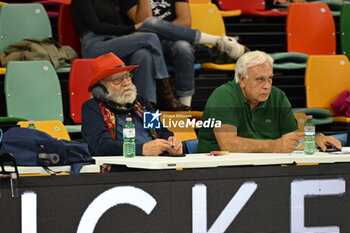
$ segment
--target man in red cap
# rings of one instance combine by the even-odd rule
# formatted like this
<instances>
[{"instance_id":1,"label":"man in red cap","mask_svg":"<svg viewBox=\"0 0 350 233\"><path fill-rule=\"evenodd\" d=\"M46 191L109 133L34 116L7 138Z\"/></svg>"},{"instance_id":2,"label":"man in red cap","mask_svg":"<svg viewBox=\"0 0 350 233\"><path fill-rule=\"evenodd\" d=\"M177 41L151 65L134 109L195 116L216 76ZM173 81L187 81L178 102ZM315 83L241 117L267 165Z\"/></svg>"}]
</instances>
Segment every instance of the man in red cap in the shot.
<instances>
[{"instance_id":1,"label":"man in red cap","mask_svg":"<svg viewBox=\"0 0 350 233\"><path fill-rule=\"evenodd\" d=\"M152 105L146 100L136 95L137 91L131 80L133 75L130 72L138 65L127 66L113 53L100 56L93 61L91 66L94 76L88 88L92 93L94 98L87 100L82 107L82 138L89 146L92 152L95 156L104 155L108 156L115 155L123 155L123 134L122 132L126 117L131 117L136 129L135 139L137 155L158 155L163 153L178 154L182 154L183 150L181 141L172 135L174 134L162 126L160 129L144 129L143 124L143 112L148 111L154 111Z\"/></svg>"}]
</instances>

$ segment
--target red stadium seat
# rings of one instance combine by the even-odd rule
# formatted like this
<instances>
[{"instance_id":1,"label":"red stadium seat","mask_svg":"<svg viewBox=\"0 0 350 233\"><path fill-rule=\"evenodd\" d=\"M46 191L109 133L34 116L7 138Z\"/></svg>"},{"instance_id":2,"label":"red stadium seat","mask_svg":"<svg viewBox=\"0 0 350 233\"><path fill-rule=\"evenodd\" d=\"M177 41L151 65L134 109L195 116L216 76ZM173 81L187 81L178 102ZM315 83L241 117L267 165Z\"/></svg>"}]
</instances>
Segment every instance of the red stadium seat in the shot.
<instances>
[{"instance_id":1,"label":"red stadium seat","mask_svg":"<svg viewBox=\"0 0 350 233\"><path fill-rule=\"evenodd\" d=\"M59 14L58 12L60 7L63 3L62 2L46 0L42 0L40 1L35 1L32 3L39 3L43 5L49 18L57 18Z\"/></svg>"},{"instance_id":2,"label":"red stadium seat","mask_svg":"<svg viewBox=\"0 0 350 233\"><path fill-rule=\"evenodd\" d=\"M221 0L217 2L222 11L237 10L241 10L243 16L244 15L251 15L267 17L282 17L287 15L287 11L271 10L266 10L266 5L265 0L243 0L245 1L239 0Z\"/></svg>"},{"instance_id":3,"label":"red stadium seat","mask_svg":"<svg viewBox=\"0 0 350 233\"><path fill-rule=\"evenodd\" d=\"M71 4L71 0L51 0L49 1L61 2L67 4Z\"/></svg>"},{"instance_id":4,"label":"red stadium seat","mask_svg":"<svg viewBox=\"0 0 350 233\"><path fill-rule=\"evenodd\" d=\"M62 45L68 45L72 47L75 50L79 57L81 57L81 48L79 36L76 30L71 14L70 9L70 5L68 4L62 4L59 10L58 23L57 22L58 29L59 43Z\"/></svg>"},{"instance_id":5,"label":"red stadium seat","mask_svg":"<svg viewBox=\"0 0 350 233\"><path fill-rule=\"evenodd\" d=\"M70 99L69 97L70 105L70 115L73 121L77 124L81 124L81 108L83 103L91 97L91 93L88 92L88 86L93 76L92 70L91 70L90 66L93 59L75 59L72 63L69 78L69 91Z\"/></svg>"},{"instance_id":6,"label":"red stadium seat","mask_svg":"<svg viewBox=\"0 0 350 233\"><path fill-rule=\"evenodd\" d=\"M287 38L287 48L288 52L295 52L304 53L310 55L329 55L336 54L336 50L335 23L331 11L326 3L293 3L289 6L286 26Z\"/></svg>"}]
</instances>

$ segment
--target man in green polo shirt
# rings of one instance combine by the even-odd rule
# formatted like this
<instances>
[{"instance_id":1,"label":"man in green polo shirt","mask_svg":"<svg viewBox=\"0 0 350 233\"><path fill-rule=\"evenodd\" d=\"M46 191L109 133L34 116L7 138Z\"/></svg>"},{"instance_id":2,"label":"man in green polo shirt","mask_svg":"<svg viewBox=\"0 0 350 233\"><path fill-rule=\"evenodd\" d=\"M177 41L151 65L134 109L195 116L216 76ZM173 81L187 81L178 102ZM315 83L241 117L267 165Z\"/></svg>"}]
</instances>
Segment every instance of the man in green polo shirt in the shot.
<instances>
[{"instance_id":1,"label":"man in green polo shirt","mask_svg":"<svg viewBox=\"0 0 350 233\"><path fill-rule=\"evenodd\" d=\"M222 125L218 128L201 128L199 131L199 140L197 151L202 153L219 150L234 152L273 152L286 153L294 151L303 137L303 133L298 130L298 126L292 110L291 105L286 96L280 89L272 86L273 74L273 59L265 53L260 51L247 52L236 62L235 76L235 80L222 85L215 90L208 99L203 115L202 120L204 121L210 118L221 121ZM317 135L315 141L324 151L327 145L332 144L337 148L341 149L341 143L336 139L332 137L321 135Z\"/></svg>"}]
</instances>

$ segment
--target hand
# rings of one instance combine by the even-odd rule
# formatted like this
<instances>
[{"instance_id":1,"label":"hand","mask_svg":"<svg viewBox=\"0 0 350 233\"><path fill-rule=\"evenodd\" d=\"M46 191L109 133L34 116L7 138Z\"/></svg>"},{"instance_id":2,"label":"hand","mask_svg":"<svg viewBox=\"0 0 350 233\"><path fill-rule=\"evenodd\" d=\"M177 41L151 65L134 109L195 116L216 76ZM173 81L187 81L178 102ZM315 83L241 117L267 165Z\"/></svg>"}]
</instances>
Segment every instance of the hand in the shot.
<instances>
[{"instance_id":1,"label":"hand","mask_svg":"<svg viewBox=\"0 0 350 233\"><path fill-rule=\"evenodd\" d=\"M296 148L296 147L303 138L304 137L303 132L295 131L284 135L280 138L275 140L275 144L274 142L275 147L273 151L279 153L288 153L293 152Z\"/></svg>"},{"instance_id":2,"label":"hand","mask_svg":"<svg viewBox=\"0 0 350 233\"><path fill-rule=\"evenodd\" d=\"M143 143L142 154L146 156L153 155L157 155L161 154L165 151L169 150L170 149L172 144L168 141L163 139L154 139L156 140L152 140L144 144Z\"/></svg>"},{"instance_id":3,"label":"hand","mask_svg":"<svg viewBox=\"0 0 350 233\"><path fill-rule=\"evenodd\" d=\"M307 3L307 1L305 0L291 0L295 3Z\"/></svg>"},{"instance_id":4,"label":"hand","mask_svg":"<svg viewBox=\"0 0 350 233\"><path fill-rule=\"evenodd\" d=\"M180 140L177 138L173 136L170 136L167 141L171 143L171 147L166 151L170 154L182 154L183 152L182 144L181 140Z\"/></svg>"},{"instance_id":5,"label":"hand","mask_svg":"<svg viewBox=\"0 0 350 233\"><path fill-rule=\"evenodd\" d=\"M141 23L138 23L134 25L136 31L140 26L141 26L143 22L139 22Z\"/></svg>"},{"instance_id":6,"label":"hand","mask_svg":"<svg viewBox=\"0 0 350 233\"><path fill-rule=\"evenodd\" d=\"M336 146L334 147L340 150L342 149L341 142L335 138L331 136L318 135L315 137L315 141L318 146L324 151L326 150L327 146L332 145Z\"/></svg>"}]
</instances>

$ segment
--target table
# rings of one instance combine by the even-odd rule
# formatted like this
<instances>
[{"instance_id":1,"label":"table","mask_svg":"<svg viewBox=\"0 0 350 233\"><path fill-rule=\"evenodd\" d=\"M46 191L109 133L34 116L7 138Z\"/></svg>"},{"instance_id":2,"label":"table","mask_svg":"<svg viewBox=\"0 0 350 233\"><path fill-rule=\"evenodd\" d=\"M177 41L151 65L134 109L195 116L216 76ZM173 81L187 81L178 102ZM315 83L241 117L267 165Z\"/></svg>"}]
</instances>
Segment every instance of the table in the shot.
<instances>
[{"instance_id":1,"label":"table","mask_svg":"<svg viewBox=\"0 0 350 233\"><path fill-rule=\"evenodd\" d=\"M302 163L327 163L350 162L350 147L346 147L341 153L334 153L317 152L313 155L305 155L301 152L297 151L292 153L231 153L225 156L211 156L207 153L201 154L188 154L184 157L149 156L137 156L134 158L125 158L121 156L106 156L94 157L96 164L102 165L100 164L124 165L130 168L155 169L165 169L188 168L203 168L227 166L247 166L270 165Z\"/></svg>"},{"instance_id":2,"label":"table","mask_svg":"<svg viewBox=\"0 0 350 233\"><path fill-rule=\"evenodd\" d=\"M50 171L46 170L42 167L38 166L17 166L19 175L38 174L51 174L51 173ZM95 164L91 164L87 165L84 165L80 171L80 173L99 173L100 169L99 165ZM49 166L51 167L47 167L52 171L52 173L56 172L58 172L69 173L69 172L71 168L70 166ZM15 170L13 166L5 166L5 171L10 172L14 172ZM0 173L2 170L0 166L0 168Z\"/></svg>"}]
</instances>

